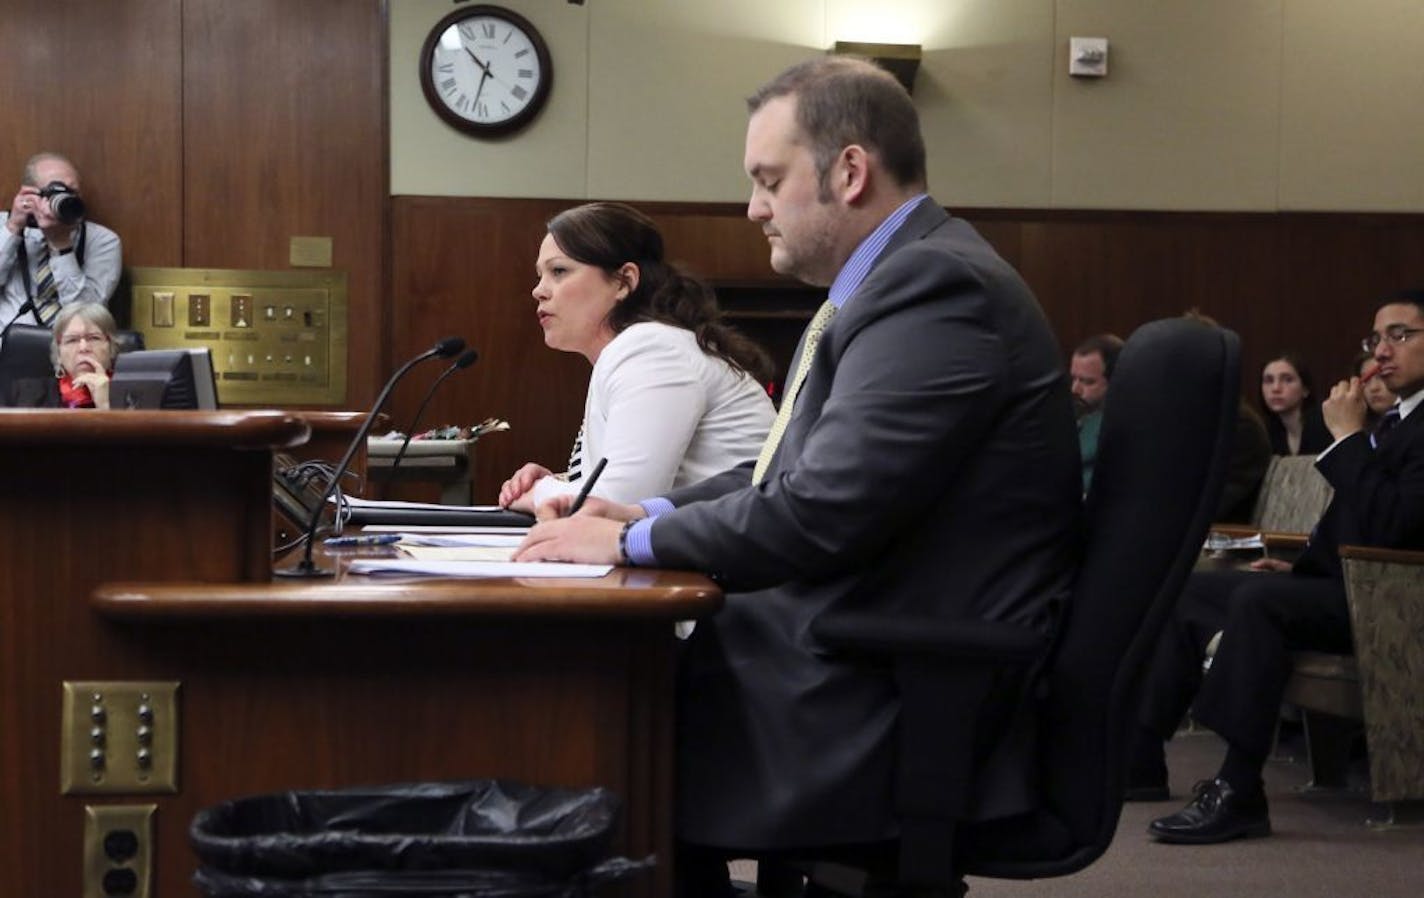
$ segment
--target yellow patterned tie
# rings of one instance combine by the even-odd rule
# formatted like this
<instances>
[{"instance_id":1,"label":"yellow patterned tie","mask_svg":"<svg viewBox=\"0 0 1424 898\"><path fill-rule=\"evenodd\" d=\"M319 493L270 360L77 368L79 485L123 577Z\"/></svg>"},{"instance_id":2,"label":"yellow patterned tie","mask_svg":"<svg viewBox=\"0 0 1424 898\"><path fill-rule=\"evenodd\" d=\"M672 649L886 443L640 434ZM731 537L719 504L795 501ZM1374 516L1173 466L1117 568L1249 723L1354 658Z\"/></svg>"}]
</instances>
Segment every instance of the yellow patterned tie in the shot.
<instances>
[{"instance_id":1,"label":"yellow patterned tie","mask_svg":"<svg viewBox=\"0 0 1424 898\"><path fill-rule=\"evenodd\" d=\"M36 274L36 297L34 314L37 322L49 327L58 311L58 291L50 264L50 255L47 244L41 244L37 257Z\"/></svg>"},{"instance_id":2,"label":"yellow patterned tie","mask_svg":"<svg viewBox=\"0 0 1424 898\"><path fill-rule=\"evenodd\" d=\"M764 478L791 416L798 393L807 373L822 334L836 311L836 306L828 299L819 308L807 328L799 361L793 376L787 384L778 413L760 453L754 469L752 483L759 484Z\"/></svg>"}]
</instances>

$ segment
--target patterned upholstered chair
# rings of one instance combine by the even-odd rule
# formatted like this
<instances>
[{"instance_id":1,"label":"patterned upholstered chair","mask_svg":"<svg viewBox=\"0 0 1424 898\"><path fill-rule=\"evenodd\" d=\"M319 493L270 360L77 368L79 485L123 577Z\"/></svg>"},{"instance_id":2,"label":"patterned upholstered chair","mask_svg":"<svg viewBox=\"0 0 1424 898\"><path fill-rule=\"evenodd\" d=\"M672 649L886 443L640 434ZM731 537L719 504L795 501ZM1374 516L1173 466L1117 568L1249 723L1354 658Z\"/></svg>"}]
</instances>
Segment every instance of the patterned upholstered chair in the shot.
<instances>
[{"instance_id":1,"label":"patterned upholstered chair","mask_svg":"<svg viewBox=\"0 0 1424 898\"><path fill-rule=\"evenodd\" d=\"M1252 526L1263 532L1308 534L1323 514L1333 495L1333 490L1314 465L1315 457L1311 455L1297 456L1277 456L1273 458L1267 470L1252 518Z\"/></svg>"}]
</instances>

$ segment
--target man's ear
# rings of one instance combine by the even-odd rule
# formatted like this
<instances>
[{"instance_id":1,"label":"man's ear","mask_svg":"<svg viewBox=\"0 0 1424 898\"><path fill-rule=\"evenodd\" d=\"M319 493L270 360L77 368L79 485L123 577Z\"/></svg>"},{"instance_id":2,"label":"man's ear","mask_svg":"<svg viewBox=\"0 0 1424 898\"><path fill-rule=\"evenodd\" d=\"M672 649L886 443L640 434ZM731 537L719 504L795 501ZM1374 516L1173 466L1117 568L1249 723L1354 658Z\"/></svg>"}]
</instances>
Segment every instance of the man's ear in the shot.
<instances>
[{"instance_id":1,"label":"man's ear","mask_svg":"<svg viewBox=\"0 0 1424 898\"><path fill-rule=\"evenodd\" d=\"M869 172L871 160L866 150L858 144L852 144L842 149L833 170L833 178L843 200L848 204L853 204L861 198L868 186Z\"/></svg>"}]
</instances>

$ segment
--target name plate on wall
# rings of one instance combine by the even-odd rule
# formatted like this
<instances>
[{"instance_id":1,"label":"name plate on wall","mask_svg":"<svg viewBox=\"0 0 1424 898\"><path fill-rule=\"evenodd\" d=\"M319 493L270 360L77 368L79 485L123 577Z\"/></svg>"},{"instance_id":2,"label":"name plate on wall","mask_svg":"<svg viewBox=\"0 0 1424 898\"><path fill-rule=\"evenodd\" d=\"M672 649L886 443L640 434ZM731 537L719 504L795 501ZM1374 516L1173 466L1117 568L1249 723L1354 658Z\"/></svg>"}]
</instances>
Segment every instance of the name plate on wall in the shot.
<instances>
[{"instance_id":1,"label":"name plate on wall","mask_svg":"<svg viewBox=\"0 0 1424 898\"><path fill-rule=\"evenodd\" d=\"M148 349L210 348L215 371L219 402L224 405L343 404L346 396L347 318L347 280L344 271L267 271L167 268L133 268L129 270L131 285L131 328L141 333Z\"/></svg>"}]
</instances>

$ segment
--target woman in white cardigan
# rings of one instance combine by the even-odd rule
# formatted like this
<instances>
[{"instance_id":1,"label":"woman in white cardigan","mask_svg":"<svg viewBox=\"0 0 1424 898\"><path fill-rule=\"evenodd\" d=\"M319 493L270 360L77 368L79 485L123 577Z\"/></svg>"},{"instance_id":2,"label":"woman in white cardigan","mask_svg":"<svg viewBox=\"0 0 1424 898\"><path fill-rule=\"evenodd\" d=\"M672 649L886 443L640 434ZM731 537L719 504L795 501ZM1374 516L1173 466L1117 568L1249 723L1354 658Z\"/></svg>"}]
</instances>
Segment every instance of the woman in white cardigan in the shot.
<instances>
[{"instance_id":1,"label":"woman in white cardigan","mask_svg":"<svg viewBox=\"0 0 1424 898\"><path fill-rule=\"evenodd\" d=\"M722 322L711 289L665 262L662 237L651 220L631 207L615 203L592 203L567 210L550 221L535 265L539 280L532 292L546 345L585 356L593 366L582 425L566 472L558 474L535 462L524 465L501 486L499 504L529 511L556 494L576 491L601 458L608 461L591 494L617 502L635 502L689 484L756 458L776 413L762 385L770 370L765 352Z\"/></svg>"}]
</instances>

